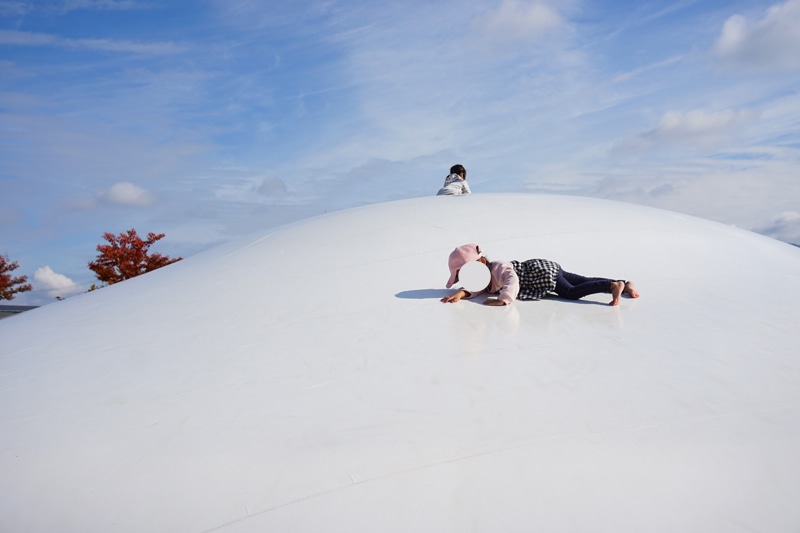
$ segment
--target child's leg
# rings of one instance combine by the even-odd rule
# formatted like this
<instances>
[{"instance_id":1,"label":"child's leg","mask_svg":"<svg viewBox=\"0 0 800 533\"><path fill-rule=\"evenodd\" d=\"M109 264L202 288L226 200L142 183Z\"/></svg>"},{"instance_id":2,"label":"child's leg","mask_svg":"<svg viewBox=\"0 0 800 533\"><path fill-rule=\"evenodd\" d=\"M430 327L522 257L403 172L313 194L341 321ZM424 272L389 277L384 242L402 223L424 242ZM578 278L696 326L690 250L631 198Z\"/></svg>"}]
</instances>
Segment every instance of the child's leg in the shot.
<instances>
[{"instance_id":1,"label":"child's leg","mask_svg":"<svg viewBox=\"0 0 800 533\"><path fill-rule=\"evenodd\" d=\"M567 299L576 300L592 294L601 293L611 293L613 280L605 278L598 278L594 277L590 278L576 274L567 272L562 270L557 274L555 291L558 296Z\"/></svg>"}]
</instances>

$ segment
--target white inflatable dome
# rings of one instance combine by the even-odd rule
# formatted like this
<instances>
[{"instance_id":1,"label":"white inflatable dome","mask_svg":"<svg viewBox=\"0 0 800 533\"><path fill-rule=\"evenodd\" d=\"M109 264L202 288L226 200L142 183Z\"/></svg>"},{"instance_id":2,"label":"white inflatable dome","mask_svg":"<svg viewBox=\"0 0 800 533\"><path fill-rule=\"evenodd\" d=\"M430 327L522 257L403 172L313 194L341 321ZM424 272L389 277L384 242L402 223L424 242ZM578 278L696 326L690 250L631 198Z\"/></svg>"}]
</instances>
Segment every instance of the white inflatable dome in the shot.
<instances>
[{"instance_id":1,"label":"white inflatable dome","mask_svg":"<svg viewBox=\"0 0 800 533\"><path fill-rule=\"evenodd\" d=\"M800 523L800 249L731 227L644 207L572 196L479 195L412 199L344 211L290 225L206 252L149 274L0 321L0 531L117 532L165 531L596 532L797 532ZM449 251L467 242L479 243L491 259L548 258L577 273L635 280L642 295L611 308L607 294L574 303L554 298L493 308L472 300L443 305Z\"/></svg>"}]
</instances>

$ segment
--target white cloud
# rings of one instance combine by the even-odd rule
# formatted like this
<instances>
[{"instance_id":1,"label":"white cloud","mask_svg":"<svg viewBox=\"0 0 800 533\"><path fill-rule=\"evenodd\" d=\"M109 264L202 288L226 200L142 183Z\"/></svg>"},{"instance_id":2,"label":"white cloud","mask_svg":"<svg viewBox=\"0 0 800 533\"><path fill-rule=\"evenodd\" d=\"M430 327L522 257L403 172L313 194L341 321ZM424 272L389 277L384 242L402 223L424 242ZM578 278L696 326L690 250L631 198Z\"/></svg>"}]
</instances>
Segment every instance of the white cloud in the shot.
<instances>
[{"instance_id":1,"label":"white cloud","mask_svg":"<svg viewBox=\"0 0 800 533\"><path fill-rule=\"evenodd\" d=\"M499 40L534 40L563 25L564 21L558 12L544 3L540 2L530 2L515 0L503 0L502 4L495 10L488 12L484 17L477 21L476 25L482 28L491 35Z\"/></svg>"},{"instance_id":2,"label":"white cloud","mask_svg":"<svg viewBox=\"0 0 800 533\"><path fill-rule=\"evenodd\" d=\"M660 139L678 142L695 142L699 140L715 140L721 137L728 137L731 132L754 121L756 114L749 110L734 111L729 109L714 112L710 112L700 109L687 112L669 111L663 115L653 133Z\"/></svg>"},{"instance_id":3,"label":"white cloud","mask_svg":"<svg viewBox=\"0 0 800 533\"><path fill-rule=\"evenodd\" d=\"M50 266L44 266L35 271L33 277L37 290L46 290L50 297L65 297L85 291L82 287L65 275L54 272Z\"/></svg>"},{"instance_id":4,"label":"white cloud","mask_svg":"<svg viewBox=\"0 0 800 533\"><path fill-rule=\"evenodd\" d=\"M800 245L800 212L789 210L781 213L774 217L766 224L756 228L758 232L783 241L795 244Z\"/></svg>"},{"instance_id":5,"label":"white cloud","mask_svg":"<svg viewBox=\"0 0 800 533\"><path fill-rule=\"evenodd\" d=\"M760 21L752 21L741 15L734 15L727 19L714 46L714 51L725 66L753 71L787 70L800 68L800 0L788 0L787 2L771 7Z\"/></svg>"},{"instance_id":6,"label":"white cloud","mask_svg":"<svg viewBox=\"0 0 800 533\"><path fill-rule=\"evenodd\" d=\"M759 149L752 149L741 152L716 153L709 157L670 157L668 163L658 161L656 155L604 168L595 169L596 182L591 186L580 180L568 194L603 198L646 205L692 215L732 225L788 242L800 243L800 221L797 217L797 199L800 194L800 181L795 178L799 151L781 155Z\"/></svg>"},{"instance_id":7,"label":"white cloud","mask_svg":"<svg viewBox=\"0 0 800 533\"><path fill-rule=\"evenodd\" d=\"M736 111L729 109L717 111L709 111L698 109L687 112L675 111L665 112L654 129L642 133L635 137L616 144L612 149L612 153L633 153L642 152L668 145L679 145L687 147L703 149L712 149L734 140L745 127L757 121L759 117L757 112L746 109Z\"/></svg>"},{"instance_id":8,"label":"white cloud","mask_svg":"<svg viewBox=\"0 0 800 533\"><path fill-rule=\"evenodd\" d=\"M109 189L99 194L98 197L101 201L117 204L135 206L146 206L151 204L154 200L153 194L142 188L129 182L121 182L114 185Z\"/></svg>"},{"instance_id":9,"label":"white cloud","mask_svg":"<svg viewBox=\"0 0 800 533\"><path fill-rule=\"evenodd\" d=\"M284 182L280 178L274 177L276 178L267 178L258 188L258 192L267 196L279 196L284 194L287 192L287 188Z\"/></svg>"}]
</instances>

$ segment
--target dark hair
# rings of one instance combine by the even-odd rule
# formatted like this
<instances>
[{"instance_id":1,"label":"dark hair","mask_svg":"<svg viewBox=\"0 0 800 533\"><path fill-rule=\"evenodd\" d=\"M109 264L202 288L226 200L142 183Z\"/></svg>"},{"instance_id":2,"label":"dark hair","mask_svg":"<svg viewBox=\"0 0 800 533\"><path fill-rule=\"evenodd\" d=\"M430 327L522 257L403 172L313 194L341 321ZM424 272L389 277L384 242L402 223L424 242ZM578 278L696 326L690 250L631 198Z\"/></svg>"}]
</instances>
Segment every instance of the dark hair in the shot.
<instances>
[{"instance_id":1,"label":"dark hair","mask_svg":"<svg viewBox=\"0 0 800 533\"><path fill-rule=\"evenodd\" d=\"M457 165L453 165L450 169L450 173L453 174L459 174L459 175L463 173L463 174L466 179L466 170L464 166L460 164L455 164Z\"/></svg>"},{"instance_id":2,"label":"dark hair","mask_svg":"<svg viewBox=\"0 0 800 533\"><path fill-rule=\"evenodd\" d=\"M482 257L486 260L486 264L490 263L490 260L485 256L481 250L479 245L476 244L476 250L480 256L481 257Z\"/></svg>"}]
</instances>

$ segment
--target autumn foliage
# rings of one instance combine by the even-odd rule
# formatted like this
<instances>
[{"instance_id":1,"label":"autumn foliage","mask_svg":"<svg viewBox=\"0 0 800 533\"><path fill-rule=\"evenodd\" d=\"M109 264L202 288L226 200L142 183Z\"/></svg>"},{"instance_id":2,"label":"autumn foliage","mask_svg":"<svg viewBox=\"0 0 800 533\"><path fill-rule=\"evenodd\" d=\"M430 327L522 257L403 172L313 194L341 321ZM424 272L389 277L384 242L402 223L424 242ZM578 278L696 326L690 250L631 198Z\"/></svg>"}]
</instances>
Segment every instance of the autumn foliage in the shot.
<instances>
[{"instance_id":1,"label":"autumn foliage","mask_svg":"<svg viewBox=\"0 0 800 533\"><path fill-rule=\"evenodd\" d=\"M27 276L12 277L11 272L18 267L18 261L11 262L7 256L0 255L0 300L9 300L13 299L15 294L32 290L32 286L27 283Z\"/></svg>"},{"instance_id":2,"label":"autumn foliage","mask_svg":"<svg viewBox=\"0 0 800 533\"><path fill-rule=\"evenodd\" d=\"M180 256L173 259L157 253L148 254L150 246L165 236L165 234L148 233L146 241L140 238L135 230L131 229L118 235L106 232L102 237L110 244L99 244L96 249L99 253L95 261L90 262L88 266L95 274L97 279L110 285L142 274L181 260Z\"/></svg>"}]
</instances>

